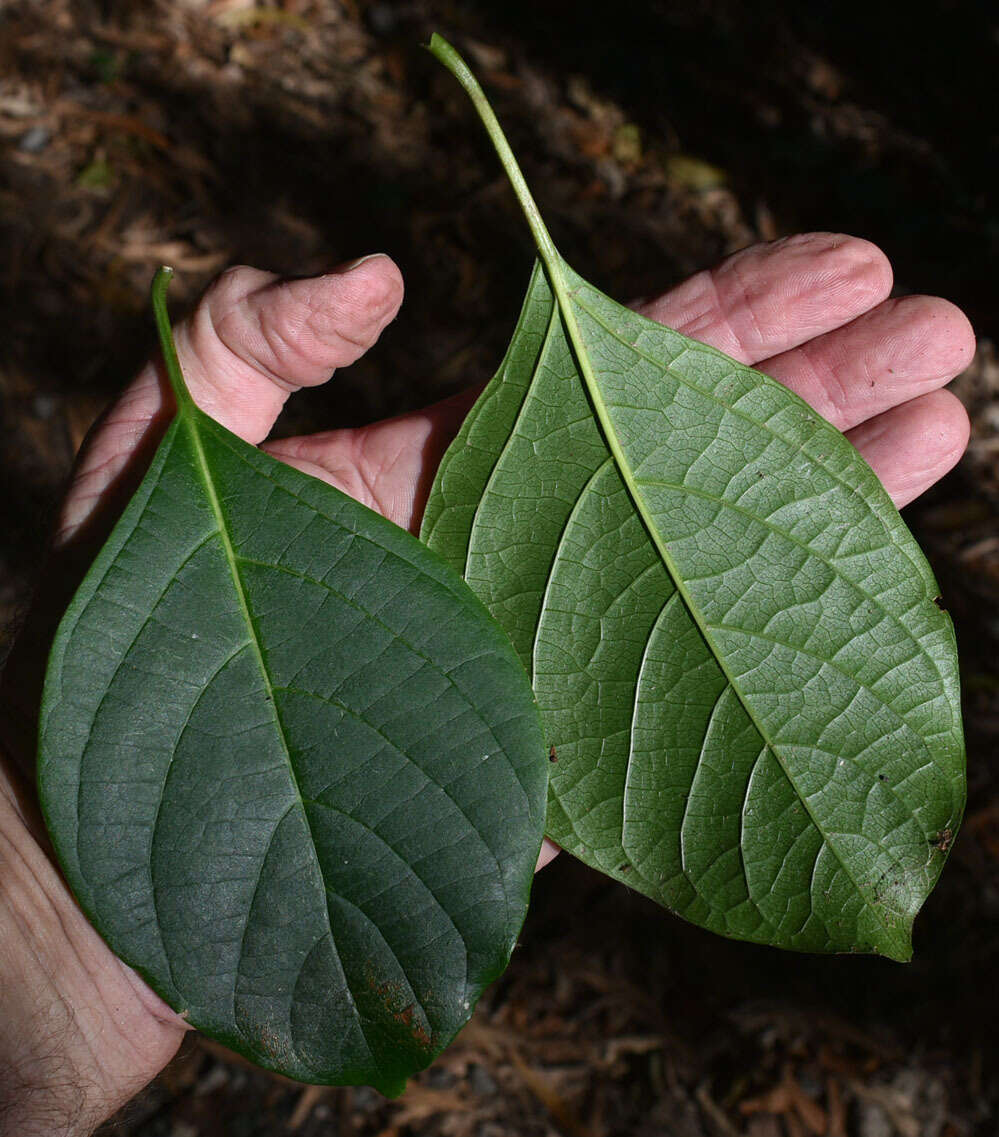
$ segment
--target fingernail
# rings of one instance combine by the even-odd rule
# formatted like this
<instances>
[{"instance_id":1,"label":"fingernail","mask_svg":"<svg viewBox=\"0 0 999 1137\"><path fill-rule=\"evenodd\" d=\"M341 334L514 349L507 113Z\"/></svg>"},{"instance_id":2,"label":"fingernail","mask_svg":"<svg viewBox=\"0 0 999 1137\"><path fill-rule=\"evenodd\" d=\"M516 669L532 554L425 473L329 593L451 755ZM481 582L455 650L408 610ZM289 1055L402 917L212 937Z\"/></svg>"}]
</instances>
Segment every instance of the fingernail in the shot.
<instances>
[{"instance_id":1,"label":"fingernail","mask_svg":"<svg viewBox=\"0 0 999 1137\"><path fill-rule=\"evenodd\" d=\"M330 275L340 275L348 273L370 260L387 256L387 254L381 253L373 253L355 259L337 266L330 271Z\"/></svg>"}]
</instances>

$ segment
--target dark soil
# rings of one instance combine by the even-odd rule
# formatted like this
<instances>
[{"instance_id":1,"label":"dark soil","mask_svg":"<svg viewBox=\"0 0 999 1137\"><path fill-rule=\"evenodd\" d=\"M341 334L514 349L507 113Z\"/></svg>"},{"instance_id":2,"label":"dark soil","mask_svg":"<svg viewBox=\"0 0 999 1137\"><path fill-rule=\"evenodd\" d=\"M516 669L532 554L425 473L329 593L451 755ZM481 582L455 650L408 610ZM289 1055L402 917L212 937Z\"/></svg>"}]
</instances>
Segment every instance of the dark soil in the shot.
<instances>
[{"instance_id":1,"label":"dark soil","mask_svg":"<svg viewBox=\"0 0 999 1137\"><path fill-rule=\"evenodd\" d=\"M178 316L218 270L234 261L301 275L379 248L394 255L408 280L405 310L368 359L292 404L278 428L284 433L358 423L419 405L486 377L502 354L531 268L531 243L498 168L458 87L417 45L435 28L453 37L482 73L561 249L582 273L621 299L656 291L745 244L808 228L850 231L880 243L895 263L899 290L942 293L967 309L983 341L977 362L955 386L973 413L974 441L964 464L908 516L935 565L962 642L971 788L967 818L940 886L917 924L915 962L905 967L869 958L809 958L728 942L686 925L563 857L541 875L515 960L455 1045L392 1104L371 1091L304 1088L260 1073L199 1038L105 1132L170 1137L270 1134L624 1137L806 1137L992 1137L999 1109L995 1028L999 1010L999 788L990 766L999 732L999 360L997 157L995 78L999 61L999 17L992 3L818 4L615 0L614 5L508 0L502 5L350 0L160 0L10 0L0 5L0 457L4 516L0 536L0 619L10 627L25 603L70 461L96 414L130 377L152 342L146 290L154 268L166 260L179 271L171 298Z\"/></svg>"}]
</instances>

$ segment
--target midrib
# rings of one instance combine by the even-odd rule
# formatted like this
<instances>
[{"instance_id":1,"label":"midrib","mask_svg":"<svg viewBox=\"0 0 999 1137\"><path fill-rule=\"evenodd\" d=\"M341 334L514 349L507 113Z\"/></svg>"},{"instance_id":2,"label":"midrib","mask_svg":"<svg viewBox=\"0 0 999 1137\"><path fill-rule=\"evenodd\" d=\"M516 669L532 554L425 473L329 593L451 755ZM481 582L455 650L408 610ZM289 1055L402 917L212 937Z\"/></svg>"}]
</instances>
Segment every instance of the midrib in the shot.
<instances>
[{"instance_id":1,"label":"midrib","mask_svg":"<svg viewBox=\"0 0 999 1137\"><path fill-rule=\"evenodd\" d=\"M192 406L182 411L194 449L205 492L214 516L236 594L249 634L250 643L265 687L269 704L273 711L274 723L288 769L290 781L309 835L317 872L321 880L325 920L335 951L335 940L326 892L325 880L319 860L317 843L294 767L287 735L278 707L273 684L265 662L256 623L251 610L238 564L238 558L232 543L211 470L204 449L197 419L201 412Z\"/></svg>"}]
</instances>

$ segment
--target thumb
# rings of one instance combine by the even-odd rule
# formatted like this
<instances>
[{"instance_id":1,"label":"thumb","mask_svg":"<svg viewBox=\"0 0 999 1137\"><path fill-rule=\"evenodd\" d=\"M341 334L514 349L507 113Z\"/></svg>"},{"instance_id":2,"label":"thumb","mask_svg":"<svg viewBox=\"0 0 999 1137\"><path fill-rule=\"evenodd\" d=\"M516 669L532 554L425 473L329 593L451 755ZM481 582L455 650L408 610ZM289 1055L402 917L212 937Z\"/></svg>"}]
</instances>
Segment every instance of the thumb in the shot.
<instances>
[{"instance_id":1,"label":"thumb","mask_svg":"<svg viewBox=\"0 0 999 1137\"><path fill-rule=\"evenodd\" d=\"M288 279L243 266L227 270L213 282L190 315L174 329L177 350L189 393L200 408L245 441L256 445L268 435L287 397L298 388L324 383L336 368L351 364L375 343L402 303L403 285L400 272L389 257L379 253L347 264L319 277ZM155 445L174 407L159 360L148 363L135 381L95 426L81 453L61 512L55 543L57 548L70 542L106 500L122 496L114 490L133 457Z\"/></svg>"},{"instance_id":2,"label":"thumb","mask_svg":"<svg viewBox=\"0 0 999 1137\"><path fill-rule=\"evenodd\" d=\"M189 317L176 328L177 349L189 391L202 410L254 445L267 436L286 398L295 388L324 382L336 367L351 363L372 345L399 308L403 290L400 272L388 257L380 255L345 265L321 277L286 280L244 266L226 271L212 284ZM8 659L0 683L0 718L11 752L29 774L37 735L38 700L48 649L60 618L99 545L137 484L175 408L161 361L151 362L92 430L79 458L60 515L50 557L28 616Z\"/></svg>"}]
</instances>

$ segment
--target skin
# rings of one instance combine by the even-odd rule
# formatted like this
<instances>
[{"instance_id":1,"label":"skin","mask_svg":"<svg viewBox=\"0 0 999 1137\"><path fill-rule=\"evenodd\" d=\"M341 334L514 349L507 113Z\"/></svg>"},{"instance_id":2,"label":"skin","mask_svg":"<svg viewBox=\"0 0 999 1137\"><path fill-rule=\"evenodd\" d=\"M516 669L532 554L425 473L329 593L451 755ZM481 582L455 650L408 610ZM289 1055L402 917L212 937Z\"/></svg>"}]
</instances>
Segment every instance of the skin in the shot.
<instances>
[{"instance_id":1,"label":"skin","mask_svg":"<svg viewBox=\"0 0 999 1137\"><path fill-rule=\"evenodd\" d=\"M94 428L80 455L56 530L45 581L4 677L0 718L6 738L0 773L0 1135L88 1134L158 1073L174 1054L188 1026L110 952L79 911L51 860L31 788L34 726L45 656L55 620L138 477L173 410L160 365L153 360ZM922 296L888 299L893 279L887 257L869 242L841 235L807 234L747 249L665 294L634 303L637 309L780 379L848 435L901 507L926 490L956 463L968 442L969 424L964 408L943 386L971 363L975 340L966 316L946 300ZM296 390L326 382L332 372L359 359L394 317L404 296L401 275L390 259L379 254L313 279L284 280L243 266L217 278L189 319L176 329L178 351L191 394L201 407L245 440L336 486L411 531L418 527L433 472L476 394L470 391L431 408L364 427L265 443L284 401ZM546 842L539 868L557 852Z\"/></svg>"}]
</instances>

